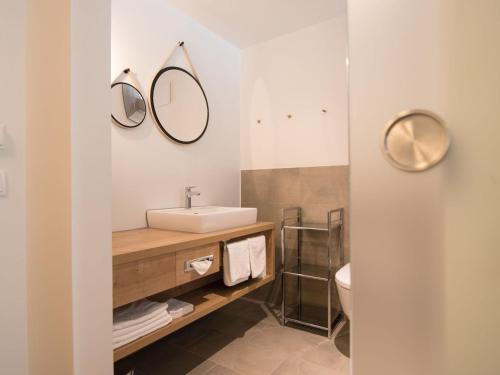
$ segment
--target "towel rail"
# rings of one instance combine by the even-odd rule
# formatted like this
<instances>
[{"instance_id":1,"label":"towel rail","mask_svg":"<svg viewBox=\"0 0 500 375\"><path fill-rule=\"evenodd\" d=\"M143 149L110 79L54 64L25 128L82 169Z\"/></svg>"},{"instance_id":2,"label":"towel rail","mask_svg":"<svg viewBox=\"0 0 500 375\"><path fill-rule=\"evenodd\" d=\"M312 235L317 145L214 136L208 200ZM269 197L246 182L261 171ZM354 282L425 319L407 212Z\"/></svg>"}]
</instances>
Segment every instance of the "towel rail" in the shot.
<instances>
[{"instance_id":1,"label":"towel rail","mask_svg":"<svg viewBox=\"0 0 500 375\"><path fill-rule=\"evenodd\" d=\"M263 235L264 232L260 233L255 233L251 235L240 237L229 240L223 240L219 241L219 244L222 250L226 250L227 248L228 243L232 243L241 241L249 238L258 237L259 235Z\"/></svg>"}]
</instances>

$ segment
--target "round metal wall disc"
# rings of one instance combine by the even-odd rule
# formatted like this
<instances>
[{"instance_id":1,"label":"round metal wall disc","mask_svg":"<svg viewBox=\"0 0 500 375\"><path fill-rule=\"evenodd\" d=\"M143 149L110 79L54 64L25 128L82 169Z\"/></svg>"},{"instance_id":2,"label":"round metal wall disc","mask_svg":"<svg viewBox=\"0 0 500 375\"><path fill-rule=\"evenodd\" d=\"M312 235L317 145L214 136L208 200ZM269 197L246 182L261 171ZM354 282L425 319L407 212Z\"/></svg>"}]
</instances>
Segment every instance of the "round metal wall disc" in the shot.
<instances>
[{"instance_id":1,"label":"round metal wall disc","mask_svg":"<svg viewBox=\"0 0 500 375\"><path fill-rule=\"evenodd\" d=\"M403 170L416 172L428 169L440 162L444 157L448 150L450 142L447 128L443 121L438 116L431 112L423 110L414 110L401 113L385 127L382 142L382 151L387 160L396 167Z\"/></svg>"}]
</instances>

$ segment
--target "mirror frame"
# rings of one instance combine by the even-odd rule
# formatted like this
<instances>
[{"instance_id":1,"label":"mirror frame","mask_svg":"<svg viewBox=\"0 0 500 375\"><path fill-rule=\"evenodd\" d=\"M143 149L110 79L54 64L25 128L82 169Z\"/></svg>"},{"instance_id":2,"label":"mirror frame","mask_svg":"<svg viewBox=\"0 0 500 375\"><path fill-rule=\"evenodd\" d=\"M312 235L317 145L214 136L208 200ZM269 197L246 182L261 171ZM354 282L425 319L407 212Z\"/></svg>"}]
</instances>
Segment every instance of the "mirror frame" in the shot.
<instances>
[{"instance_id":1,"label":"mirror frame","mask_svg":"<svg viewBox=\"0 0 500 375\"><path fill-rule=\"evenodd\" d=\"M150 103L151 111L155 120L156 124L160 127L160 129L167 137L176 142L182 144L191 144L197 142L205 133L208 127L210 115L209 107L207 98L204 90L197 78L192 74L186 70L182 68L175 66L167 66L169 67L162 68L156 75L151 85L150 96ZM183 72L193 79L196 83L200 89L204 97L207 110L207 117L205 125L200 135L196 138L190 141L183 141L176 138L166 130L159 119L155 109L154 98L154 93L156 84L160 77L165 73L171 70L178 70Z\"/></svg>"},{"instance_id":2,"label":"mirror frame","mask_svg":"<svg viewBox=\"0 0 500 375\"><path fill-rule=\"evenodd\" d=\"M147 114L147 104L146 100L139 89L130 83L119 81L120 82L116 82L111 85L111 89L116 86L119 85L126 85L131 87L138 92L143 101L145 105L145 111L144 116L140 122L136 125L130 126L123 124L117 120L113 114L113 111L111 111L111 116L114 123L124 128L135 128L139 126L145 121Z\"/></svg>"}]
</instances>

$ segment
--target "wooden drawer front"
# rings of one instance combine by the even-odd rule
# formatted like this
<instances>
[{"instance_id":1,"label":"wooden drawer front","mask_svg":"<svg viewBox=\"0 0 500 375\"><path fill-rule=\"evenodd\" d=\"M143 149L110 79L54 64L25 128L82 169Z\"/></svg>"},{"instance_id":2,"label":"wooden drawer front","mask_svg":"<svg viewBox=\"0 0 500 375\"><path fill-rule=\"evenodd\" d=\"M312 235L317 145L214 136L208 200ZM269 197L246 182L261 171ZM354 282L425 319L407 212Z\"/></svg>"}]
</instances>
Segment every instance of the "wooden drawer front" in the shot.
<instances>
[{"instance_id":1,"label":"wooden drawer front","mask_svg":"<svg viewBox=\"0 0 500 375\"><path fill-rule=\"evenodd\" d=\"M219 271L220 267L220 249L218 243L211 244L187 250L180 251L176 253L176 285L181 285L201 278ZM185 262L203 257L213 255L213 261L211 266L207 272L203 275L199 275L195 270L185 272Z\"/></svg>"},{"instance_id":2,"label":"wooden drawer front","mask_svg":"<svg viewBox=\"0 0 500 375\"><path fill-rule=\"evenodd\" d=\"M120 306L146 297L160 292L170 288L175 287L175 253L171 253L155 257L118 265L114 266L113 271L113 303L114 307Z\"/></svg>"}]
</instances>

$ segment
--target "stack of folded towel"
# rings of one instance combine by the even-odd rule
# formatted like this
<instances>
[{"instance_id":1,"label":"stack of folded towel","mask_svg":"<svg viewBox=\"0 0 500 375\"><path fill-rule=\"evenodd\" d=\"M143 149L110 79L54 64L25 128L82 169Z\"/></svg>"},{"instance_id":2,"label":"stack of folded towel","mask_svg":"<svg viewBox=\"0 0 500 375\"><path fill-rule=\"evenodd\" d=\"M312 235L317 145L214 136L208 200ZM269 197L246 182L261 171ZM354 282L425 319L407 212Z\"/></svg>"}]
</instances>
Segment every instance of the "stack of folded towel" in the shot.
<instances>
[{"instance_id":1,"label":"stack of folded towel","mask_svg":"<svg viewBox=\"0 0 500 375\"><path fill-rule=\"evenodd\" d=\"M167 310L170 315L173 319L177 319L194 311L194 307L192 304L172 298L167 301L167 306L168 304Z\"/></svg>"},{"instance_id":2,"label":"stack of folded towel","mask_svg":"<svg viewBox=\"0 0 500 375\"><path fill-rule=\"evenodd\" d=\"M167 303L160 303L144 299L114 310L113 318L113 345L114 349L124 345L167 325L172 321L172 317L167 310Z\"/></svg>"},{"instance_id":3,"label":"stack of folded towel","mask_svg":"<svg viewBox=\"0 0 500 375\"><path fill-rule=\"evenodd\" d=\"M144 299L119 308L114 311L113 318L113 347L115 349L159 329L164 326L168 325L173 319L177 319L194 311L194 305L172 298L166 302L162 303Z\"/></svg>"},{"instance_id":4,"label":"stack of folded towel","mask_svg":"<svg viewBox=\"0 0 500 375\"><path fill-rule=\"evenodd\" d=\"M265 236L259 236L228 244L224 250L223 257L224 282L226 286L233 286L249 279L250 275L254 278L263 277L266 273L266 243Z\"/></svg>"}]
</instances>

